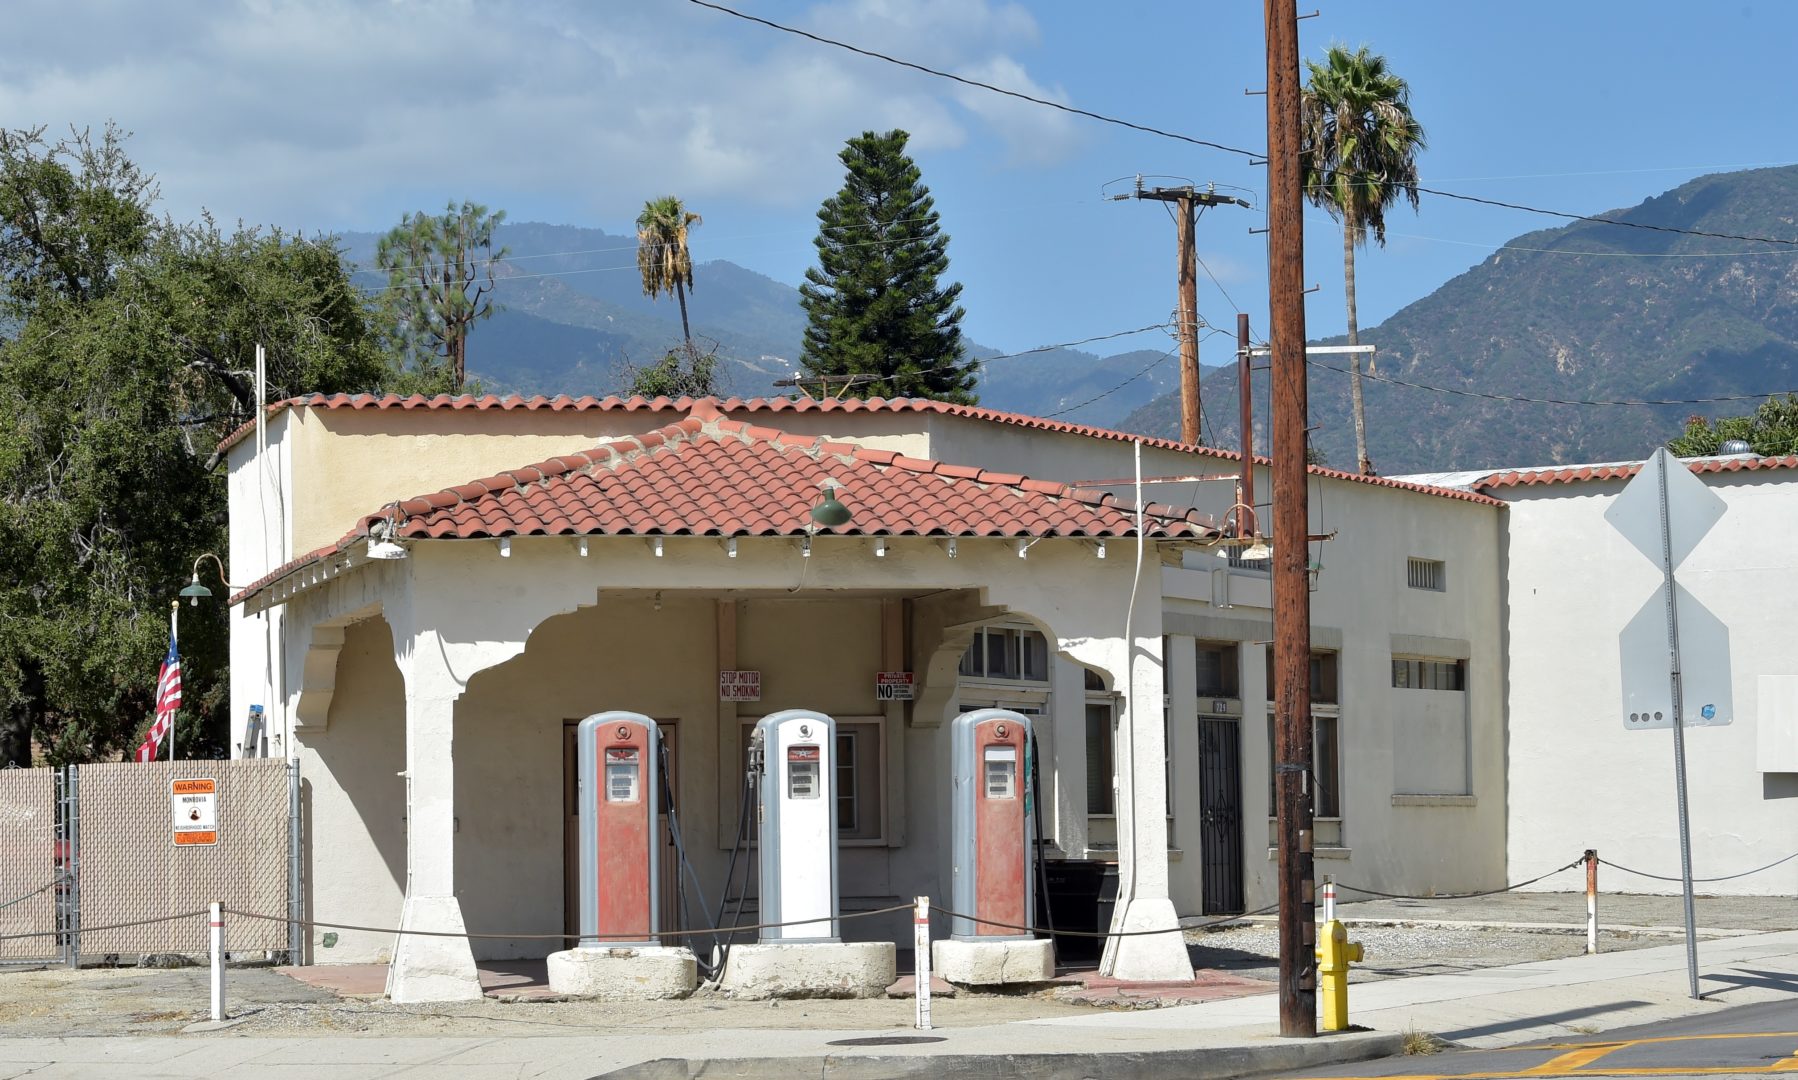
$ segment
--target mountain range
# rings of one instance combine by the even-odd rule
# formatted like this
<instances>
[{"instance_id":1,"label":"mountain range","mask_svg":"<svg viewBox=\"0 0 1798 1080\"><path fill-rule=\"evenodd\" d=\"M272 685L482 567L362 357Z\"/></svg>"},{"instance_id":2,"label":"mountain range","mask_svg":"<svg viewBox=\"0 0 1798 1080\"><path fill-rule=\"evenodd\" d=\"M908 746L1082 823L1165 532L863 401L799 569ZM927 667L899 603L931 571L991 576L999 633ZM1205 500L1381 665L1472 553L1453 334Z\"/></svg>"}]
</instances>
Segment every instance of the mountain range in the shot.
<instances>
[{"instance_id":1,"label":"mountain range","mask_svg":"<svg viewBox=\"0 0 1798 1080\"><path fill-rule=\"evenodd\" d=\"M510 252L495 268L497 313L474 327L470 340L470 375L487 390L496 393L598 395L626 392L630 366L652 363L681 340L678 306L671 297L644 297L635 260L636 237L575 226L524 223L500 225L495 242ZM1160 342L1159 347L1103 357L1082 350L1061 348L1004 357L982 365L978 390L983 406L1110 427L1177 384L1177 362L1168 355L1174 341L1146 333L1140 340ZM795 374L806 319L796 288L727 261L697 263L688 300L695 339L717 344L725 392L743 396L791 394L773 384ZM372 290L385 287L385 276L373 270L377 234L350 232L338 235L359 284ZM999 356L999 350L970 342L968 352L976 360Z\"/></svg>"},{"instance_id":2,"label":"mountain range","mask_svg":"<svg viewBox=\"0 0 1798 1080\"><path fill-rule=\"evenodd\" d=\"M1745 415L1764 397L1798 388L1798 238L1798 166L1706 175L1632 207L1598 215L1647 228L1584 221L1518 236L1479 264L1360 335L1362 344L1375 344L1374 377L1363 380L1370 457L1380 473L1639 459L1681 431L1688 415ZM1353 467L1355 454L1345 357L1325 354L1312 361L1309 395L1313 446L1337 467ZM1216 371L1203 381L1204 406L1222 446L1239 446L1237 375ZM1121 428L1146 434L1178 433L1178 395L1170 393L1123 418ZM1266 372L1255 389L1257 450L1267 447ZM1775 243L1673 232L1667 229L1774 239ZM1645 407L1591 402L1672 402ZM1360 267L1363 277L1379 270L1371 258ZM1343 344L1339 336L1312 344Z\"/></svg>"}]
</instances>

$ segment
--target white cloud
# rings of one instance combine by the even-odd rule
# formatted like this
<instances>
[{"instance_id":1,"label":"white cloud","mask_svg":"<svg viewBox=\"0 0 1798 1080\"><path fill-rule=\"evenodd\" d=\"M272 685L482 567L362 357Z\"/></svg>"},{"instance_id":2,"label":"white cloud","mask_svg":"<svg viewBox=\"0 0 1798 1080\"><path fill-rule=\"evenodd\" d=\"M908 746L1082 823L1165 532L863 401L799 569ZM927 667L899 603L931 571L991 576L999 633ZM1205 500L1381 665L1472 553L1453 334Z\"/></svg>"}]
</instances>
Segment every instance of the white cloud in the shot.
<instances>
[{"instance_id":1,"label":"white cloud","mask_svg":"<svg viewBox=\"0 0 1798 1080\"><path fill-rule=\"evenodd\" d=\"M169 211L186 217L205 205L222 215L308 228L384 226L405 209L432 208L453 196L504 205L509 198L563 206L568 214L617 221L658 192L798 208L813 203L841 177L835 157L845 138L869 128L905 127L920 152L1004 146L1004 163L1041 163L1070 150L1072 135L1055 114L766 30L675 0L652 4L531 3L521 0L391 0L385 4L241 0L230 4L22 3L8 6L9 39L34 46L0 53L0 114L10 122L99 125L112 118L134 133L131 154L159 177ZM1034 83L1013 52L1035 44L1038 27L1022 6L973 0L850 0L813 8L803 17L810 28L1043 96L1063 96Z\"/></svg>"}]
</instances>

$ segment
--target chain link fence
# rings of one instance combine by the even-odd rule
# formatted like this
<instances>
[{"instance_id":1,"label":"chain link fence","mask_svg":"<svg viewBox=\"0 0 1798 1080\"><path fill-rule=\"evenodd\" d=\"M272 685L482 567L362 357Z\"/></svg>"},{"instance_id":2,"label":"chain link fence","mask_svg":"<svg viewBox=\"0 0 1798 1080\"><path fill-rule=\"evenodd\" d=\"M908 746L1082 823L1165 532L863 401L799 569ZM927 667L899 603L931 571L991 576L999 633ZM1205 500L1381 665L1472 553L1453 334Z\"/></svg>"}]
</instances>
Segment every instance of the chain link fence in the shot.
<instances>
[{"instance_id":1,"label":"chain link fence","mask_svg":"<svg viewBox=\"0 0 1798 1080\"><path fill-rule=\"evenodd\" d=\"M203 956L209 951L205 920L161 918L172 913L202 910L215 901L236 909L301 918L297 764L275 759L90 764L80 767L0 770L0 947L0 964L121 960L159 954ZM255 921L233 927L232 952L294 952L294 935L283 922Z\"/></svg>"}]
</instances>

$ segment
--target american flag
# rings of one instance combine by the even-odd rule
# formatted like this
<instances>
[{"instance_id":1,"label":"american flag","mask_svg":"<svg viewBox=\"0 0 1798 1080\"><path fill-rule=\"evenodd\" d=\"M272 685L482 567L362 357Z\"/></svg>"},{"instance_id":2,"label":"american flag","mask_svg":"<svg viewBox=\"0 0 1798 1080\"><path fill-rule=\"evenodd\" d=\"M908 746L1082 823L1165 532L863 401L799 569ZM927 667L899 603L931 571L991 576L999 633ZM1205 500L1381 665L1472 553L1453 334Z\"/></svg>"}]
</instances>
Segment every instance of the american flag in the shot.
<instances>
[{"instance_id":1,"label":"american flag","mask_svg":"<svg viewBox=\"0 0 1798 1080\"><path fill-rule=\"evenodd\" d=\"M136 762L154 762L161 741L170 731L182 699L181 672L175 635L171 633L168 651L159 671L156 693L155 719L136 752Z\"/></svg>"}]
</instances>

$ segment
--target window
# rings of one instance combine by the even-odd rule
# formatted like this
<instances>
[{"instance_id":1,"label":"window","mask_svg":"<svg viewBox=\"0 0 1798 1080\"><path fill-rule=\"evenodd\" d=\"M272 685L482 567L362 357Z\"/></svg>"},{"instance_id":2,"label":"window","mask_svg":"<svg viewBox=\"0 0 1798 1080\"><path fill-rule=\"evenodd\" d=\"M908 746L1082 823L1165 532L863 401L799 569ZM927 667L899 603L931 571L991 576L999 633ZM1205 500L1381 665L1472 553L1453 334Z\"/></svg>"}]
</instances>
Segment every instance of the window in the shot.
<instances>
[{"instance_id":1,"label":"window","mask_svg":"<svg viewBox=\"0 0 1798 1080\"><path fill-rule=\"evenodd\" d=\"M1336 654L1332 652L1312 652L1311 657L1311 704L1338 704L1338 680L1336 676ZM1273 678L1273 648L1265 649L1268 657L1268 701L1275 699L1275 682Z\"/></svg>"},{"instance_id":2,"label":"window","mask_svg":"<svg viewBox=\"0 0 1798 1080\"><path fill-rule=\"evenodd\" d=\"M1339 715L1317 714L1312 717L1313 733L1312 775L1313 813L1318 818L1341 818L1341 811ZM1276 816L1278 801L1277 775L1278 753L1275 717L1270 713L1267 722L1269 759L1274 765L1269 774L1269 818Z\"/></svg>"},{"instance_id":3,"label":"window","mask_svg":"<svg viewBox=\"0 0 1798 1080\"><path fill-rule=\"evenodd\" d=\"M1048 682L1048 648L1046 638L1038 631L1014 627L990 626L976 631L972 642L963 657L958 670L963 677L1032 682Z\"/></svg>"},{"instance_id":4,"label":"window","mask_svg":"<svg viewBox=\"0 0 1798 1080\"><path fill-rule=\"evenodd\" d=\"M1087 814L1092 815L1109 815L1115 813L1115 769L1114 752L1116 739L1113 722L1113 707L1110 701L1095 702L1089 700L1085 707L1086 734L1087 792Z\"/></svg>"},{"instance_id":5,"label":"window","mask_svg":"<svg viewBox=\"0 0 1798 1080\"><path fill-rule=\"evenodd\" d=\"M1409 588L1423 590L1442 592L1446 590L1445 562L1412 557L1407 560L1407 584Z\"/></svg>"},{"instance_id":6,"label":"window","mask_svg":"<svg viewBox=\"0 0 1798 1080\"><path fill-rule=\"evenodd\" d=\"M1234 644L1199 642L1197 646L1196 664L1197 670L1197 695L1202 698L1239 698L1239 674L1238 647Z\"/></svg>"},{"instance_id":7,"label":"window","mask_svg":"<svg viewBox=\"0 0 1798 1080\"><path fill-rule=\"evenodd\" d=\"M1392 658L1392 687L1399 688L1450 691L1464 691L1466 687L1466 662L1462 660L1398 657Z\"/></svg>"},{"instance_id":8,"label":"window","mask_svg":"<svg viewBox=\"0 0 1798 1080\"><path fill-rule=\"evenodd\" d=\"M1227 557L1229 566L1234 569L1257 573L1271 573L1271 558L1248 559L1244 557L1243 553L1247 548L1233 546L1228 549Z\"/></svg>"}]
</instances>

